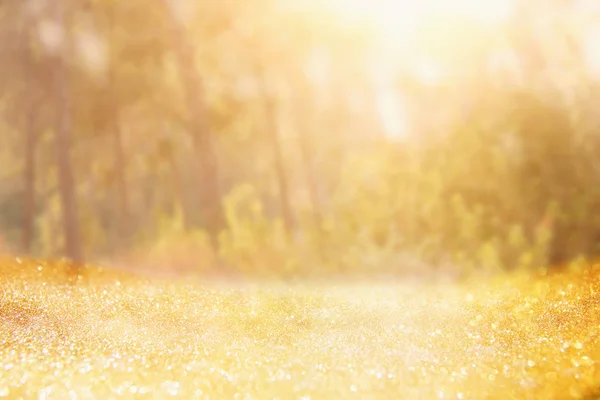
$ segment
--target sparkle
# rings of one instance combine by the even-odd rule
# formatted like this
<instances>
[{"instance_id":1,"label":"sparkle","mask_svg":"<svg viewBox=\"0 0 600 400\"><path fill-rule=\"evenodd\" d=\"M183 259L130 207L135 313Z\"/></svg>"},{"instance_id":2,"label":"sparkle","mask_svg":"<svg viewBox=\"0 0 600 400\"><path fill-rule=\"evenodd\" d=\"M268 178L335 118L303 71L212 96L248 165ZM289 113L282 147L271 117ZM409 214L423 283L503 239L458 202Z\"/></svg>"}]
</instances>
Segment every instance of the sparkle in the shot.
<instances>
[{"instance_id":1,"label":"sparkle","mask_svg":"<svg viewBox=\"0 0 600 400\"><path fill-rule=\"evenodd\" d=\"M509 278L503 283L482 283L452 288L433 285L416 288L402 283L379 285L321 284L287 286L283 284L215 286L199 280L183 282L154 280L90 267L84 272L87 279L69 283L69 269L63 264L38 263L22 259L2 261L0 309L0 398L135 398L146 395L162 398L227 398L244 399L269 398L345 398L351 392L366 398L555 398L566 394L576 398L597 390L600 344L597 340L600 310L600 272L598 267L549 276Z\"/></svg>"}]
</instances>

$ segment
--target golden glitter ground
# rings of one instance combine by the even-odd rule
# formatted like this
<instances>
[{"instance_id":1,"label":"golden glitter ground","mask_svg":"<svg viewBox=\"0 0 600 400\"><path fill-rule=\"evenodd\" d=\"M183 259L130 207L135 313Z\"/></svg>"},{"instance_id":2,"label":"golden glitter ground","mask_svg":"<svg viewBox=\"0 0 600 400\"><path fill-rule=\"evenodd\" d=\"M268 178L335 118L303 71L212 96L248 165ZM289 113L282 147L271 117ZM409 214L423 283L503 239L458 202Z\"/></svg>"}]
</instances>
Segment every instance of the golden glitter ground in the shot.
<instances>
[{"instance_id":1,"label":"golden glitter ground","mask_svg":"<svg viewBox=\"0 0 600 400\"><path fill-rule=\"evenodd\" d=\"M454 286L406 284L341 285L225 285L153 280L91 267L73 284L65 277L66 265L4 259L0 264L0 394L9 398L163 398L258 399L548 399L591 398L600 385L600 267L542 277L515 276L493 282Z\"/></svg>"}]
</instances>

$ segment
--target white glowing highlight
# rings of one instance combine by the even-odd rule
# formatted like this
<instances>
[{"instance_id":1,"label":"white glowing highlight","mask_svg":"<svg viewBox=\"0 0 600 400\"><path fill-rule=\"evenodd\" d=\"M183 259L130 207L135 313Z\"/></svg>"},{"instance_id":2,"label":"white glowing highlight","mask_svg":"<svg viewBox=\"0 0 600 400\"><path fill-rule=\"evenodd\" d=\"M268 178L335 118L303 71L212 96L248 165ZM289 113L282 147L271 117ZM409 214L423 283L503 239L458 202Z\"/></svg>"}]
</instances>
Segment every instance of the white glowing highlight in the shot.
<instances>
[{"instance_id":1,"label":"white glowing highlight","mask_svg":"<svg viewBox=\"0 0 600 400\"><path fill-rule=\"evenodd\" d=\"M60 50L64 44L64 40L65 36L63 27L54 21L49 20L45 20L40 23L38 27L38 33L41 41L50 52L56 52Z\"/></svg>"},{"instance_id":2,"label":"white glowing highlight","mask_svg":"<svg viewBox=\"0 0 600 400\"><path fill-rule=\"evenodd\" d=\"M589 70L591 74L597 78L600 78L600 27L596 26L588 31L584 38L584 46L583 44L585 61Z\"/></svg>"},{"instance_id":3,"label":"white glowing highlight","mask_svg":"<svg viewBox=\"0 0 600 400\"><path fill-rule=\"evenodd\" d=\"M407 138L408 133L407 120L404 107L399 100L397 93L390 88L385 89L381 89L378 94L378 108L384 131L384 134L390 139L396 141L401 141Z\"/></svg>"},{"instance_id":4,"label":"white glowing highlight","mask_svg":"<svg viewBox=\"0 0 600 400\"><path fill-rule=\"evenodd\" d=\"M101 72L105 70L107 66L107 52L104 43L100 41L97 35L89 33L85 33L78 36L77 41L77 46L79 53L88 69L97 72Z\"/></svg>"}]
</instances>

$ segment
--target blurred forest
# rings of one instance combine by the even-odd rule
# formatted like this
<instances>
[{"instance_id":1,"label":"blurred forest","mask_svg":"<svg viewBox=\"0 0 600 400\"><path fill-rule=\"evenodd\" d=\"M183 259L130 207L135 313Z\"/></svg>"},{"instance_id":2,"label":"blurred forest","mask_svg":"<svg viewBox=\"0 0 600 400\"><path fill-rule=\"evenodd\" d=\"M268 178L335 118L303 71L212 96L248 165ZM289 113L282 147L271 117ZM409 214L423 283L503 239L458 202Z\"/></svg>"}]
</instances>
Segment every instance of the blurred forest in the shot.
<instances>
[{"instance_id":1,"label":"blurred forest","mask_svg":"<svg viewBox=\"0 0 600 400\"><path fill-rule=\"evenodd\" d=\"M504 271L562 267L572 262L596 259L600 251L600 28L600 3L581 1L460 2L471 6L441 6L442 2L403 2L372 0L368 8L358 0L4 0L0 2L0 226L2 251L154 270L260 276L321 276L330 274L461 278Z\"/></svg>"}]
</instances>

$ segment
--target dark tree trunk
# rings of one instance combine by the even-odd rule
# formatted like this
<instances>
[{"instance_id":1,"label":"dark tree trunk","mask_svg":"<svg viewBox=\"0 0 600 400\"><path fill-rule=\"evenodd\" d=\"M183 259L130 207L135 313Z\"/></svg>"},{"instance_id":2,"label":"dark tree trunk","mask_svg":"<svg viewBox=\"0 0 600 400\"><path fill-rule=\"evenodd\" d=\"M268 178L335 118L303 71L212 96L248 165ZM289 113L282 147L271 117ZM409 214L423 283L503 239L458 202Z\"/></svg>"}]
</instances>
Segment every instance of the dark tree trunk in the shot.
<instances>
[{"instance_id":1,"label":"dark tree trunk","mask_svg":"<svg viewBox=\"0 0 600 400\"><path fill-rule=\"evenodd\" d=\"M26 115L25 128L25 165L24 172L25 196L22 245L23 249L26 253L31 253L33 244L34 230L35 200L36 165L35 160L35 153L37 141L36 107L32 104L30 112Z\"/></svg>"},{"instance_id":2,"label":"dark tree trunk","mask_svg":"<svg viewBox=\"0 0 600 400\"><path fill-rule=\"evenodd\" d=\"M72 107L70 95L69 69L67 61L69 45L56 59L54 86L55 84L56 107L55 146L59 188L63 221L64 247L65 255L76 264L83 263L83 256L78 219L78 205L76 196L74 175L71 161L72 119ZM63 8L59 1L57 13L59 25L65 30L68 44L69 35Z\"/></svg>"},{"instance_id":3,"label":"dark tree trunk","mask_svg":"<svg viewBox=\"0 0 600 400\"><path fill-rule=\"evenodd\" d=\"M188 112L188 123L200 165L199 180L202 189L201 193L202 211L205 228L214 239L225 226L225 220L221 204L221 191L219 179L219 170L213 134L210 130L207 121L207 110L204 101L203 84L198 72L194 57L195 53L185 26L178 21L177 16L173 14L167 0L162 0L164 8L169 16L171 41L179 66L180 78L184 89Z\"/></svg>"}]
</instances>

